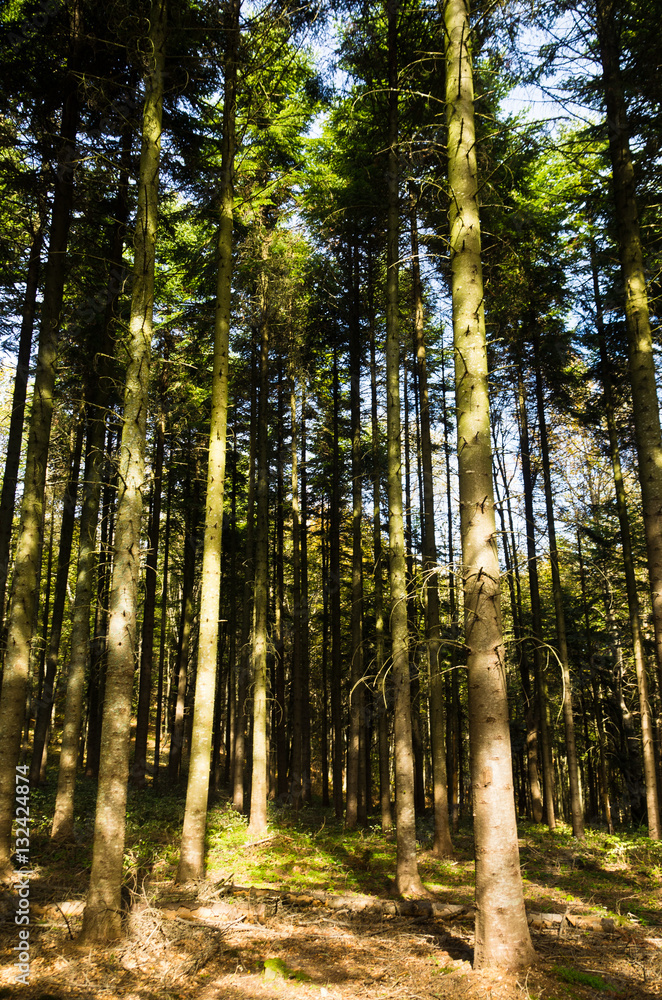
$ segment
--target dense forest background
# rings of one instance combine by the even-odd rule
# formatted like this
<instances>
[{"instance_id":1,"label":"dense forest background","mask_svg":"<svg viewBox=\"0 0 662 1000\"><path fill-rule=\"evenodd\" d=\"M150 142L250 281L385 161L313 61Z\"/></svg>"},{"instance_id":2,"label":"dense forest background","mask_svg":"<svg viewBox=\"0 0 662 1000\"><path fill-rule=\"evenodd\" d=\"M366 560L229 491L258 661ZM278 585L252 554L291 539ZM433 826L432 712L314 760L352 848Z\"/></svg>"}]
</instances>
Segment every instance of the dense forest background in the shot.
<instances>
[{"instance_id":1,"label":"dense forest background","mask_svg":"<svg viewBox=\"0 0 662 1000\"><path fill-rule=\"evenodd\" d=\"M475 816L477 897L488 913L482 962L531 960L528 931L510 929L499 946L489 938L502 900L480 873L481 850L501 873L517 867L515 816L585 837L585 827L636 828L659 840L662 721L662 441L659 422L660 140L659 4L637 0L476 4L390 0L342 7L172 0L147 3L11 0L0 13L0 270L2 490L0 501L0 732L0 862L5 872L22 860L11 828L17 790L58 785L48 823L56 843L76 836L81 794L98 782L93 868L82 936L95 940L118 935L127 789L187 793L177 880L199 879L204 871L207 806L220 798L248 817L253 840L267 831L268 808L328 807L348 830L373 824L397 833L396 890L421 895L415 842L428 822L436 856L451 856L458 831Z\"/></svg>"}]
</instances>

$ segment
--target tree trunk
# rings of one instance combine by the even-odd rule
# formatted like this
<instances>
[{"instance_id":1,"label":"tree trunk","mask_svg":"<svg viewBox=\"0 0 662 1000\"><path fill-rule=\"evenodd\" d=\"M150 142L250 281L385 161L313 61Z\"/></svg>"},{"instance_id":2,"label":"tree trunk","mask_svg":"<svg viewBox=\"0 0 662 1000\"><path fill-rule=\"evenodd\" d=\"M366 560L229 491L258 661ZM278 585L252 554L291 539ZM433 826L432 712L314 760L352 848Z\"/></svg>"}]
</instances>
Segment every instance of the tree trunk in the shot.
<instances>
[{"instance_id":1,"label":"tree trunk","mask_svg":"<svg viewBox=\"0 0 662 1000\"><path fill-rule=\"evenodd\" d=\"M423 573L426 591L426 624L429 679L430 724L432 753L434 832L433 853L439 856L450 856L453 852L449 823L445 738L446 730L443 678L440 659L441 639L437 553L435 532L434 493L429 397L428 390L422 288L420 274L419 251L415 201L412 193L410 214L411 226L413 301L414 311L414 348L417 368L420 403L420 430L423 488L423 526L422 537Z\"/></svg>"},{"instance_id":2,"label":"tree trunk","mask_svg":"<svg viewBox=\"0 0 662 1000\"><path fill-rule=\"evenodd\" d=\"M292 738L289 789L290 802L296 810L301 804L303 799L302 751L303 696L302 685L302 617L301 590L301 533L298 484L298 438L297 427L296 382L293 376L290 394L291 447L292 533L292 565L293 643L291 677L292 689Z\"/></svg>"},{"instance_id":3,"label":"tree trunk","mask_svg":"<svg viewBox=\"0 0 662 1000\"><path fill-rule=\"evenodd\" d=\"M389 707L387 693L387 677L384 673L385 654L383 596L383 565L381 515L381 489L380 432L377 402L377 372L375 342L375 323L373 297L373 277L371 268L369 276L369 310L371 365L371 414L373 481L373 517L372 521L373 535L375 642L375 697L378 726L381 824L383 833L392 833L393 823L390 790L389 718Z\"/></svg>"},{"instance_id":4,"label":"tree trunk","mask_svg":"<svg viewBox=\"0 0 662 1000\"><path fill-rule=\"evenodd\" d=\"M389 574L391 594L391 609L392 673L395 692L395 764L397 857L396 884L398 893L420 895L426 892L419 875L417 865L414 796L414 777L410 691L406 571L402 487L402 457L400 395L400 347L398 305L399 278L398 131L397 0L387 0L389 101L388 107L387 241L386 316L387 454L387 489L389 512Z\"/></svg>"},{"instance_id":5,"label":"tree trunk","mask_svg":"<svg viewBox=\"0 0 662 1000\"><path fill-rule=\"evenodd\" d=\"M30 783L33 788L40 784L43 759L51 720L57 671L67 592L75 518L80 468L85 426L83 415L78 413L67 485L64 493L55 589L43 683L37 707L30 774Z\"/></svg>"},{"instance_id":6,"label":"tree trunk","mask_svg":"<svg viewBox=\"0 0 662 1000\"><path fill-rule=\"evenodd\" d=\"M300 535L301 541L301 672L302 698L301 743L303 798L305 802L312 802L311 762L311 713L310 690L309 603L308 563L308 504L307 493L306 416L307 400L305 386L302 390L301 417L301 529Z\"/></svg>"},{"instance_id":7,"label":"tree trunk","mask_svg":"<svg viewBox=\"0 0 662 1000\"><path fill-rule=\"evenodd\" d=\"M26 285L11 409L11 415L7 441L2 491L0 498L0 635L4 635L4 614L6 587L9 567L11 538L22 441L31 349L40 269L40 259L45 227L45 209L40 198L40 220L32 242L26 279Z\"/></svg>"},{"instance_id":8,"label":"tree trunk","mask_svg":"<svg viewBox=\"0 0 662 1000\"><path fill-rule=\"evenodd\" d=\"M452 194L450 213L451 282L453 307L465 627L469 681L470 738L476 862L476 921L474 963L476 967L502 965L511 968L523 968L535 960L525 913L520 870L511 758L492 481L486 341L484 317L472 74L468 10L464 0L447 0L444 8L449 181Z\"/></svg>"},{"instance_id":9,"label":"tree trunk","mask_svg":"<svg viewBox=\"0 0 662 1000\"><path fill-rule=\"evenodd\" d=\"M138 581L140 566L140 527L143 503L146 423L149 386L149 367L152 333L155 253L166 25L166 0L156 0L151 10L149 34L150 62L145 73L145 91L135 239L135 250L126 375L112 589L110 599L108 662L91 879L81 931L81 941L110 940L121 935L121 894L133 681L137 648L137 625Z\"/></svg>"},{"instance_id":10,"label":"tree trunk","mask_svg":"<svg viewBox=\"0 0 662 1000\"><path fill-rule=\"evenodd\" d=\"M261 836L267 829L268 763L267 718L267 626L268 604L269 480L268 446L269 338L269 322L268 281L266 270L268 249L265 241L263 245L263 269L259 279L261 345L259 375L256 513L255 556L253 663L253 743L252 776L249 830L253 838ZM264 232L261 237L266 241L267 237Z\"/></svg>"},{"instance_id":11,"label":"tree trunk","mask_svg":"<svg viewBox=\"0 0 662 1000\"><path fill-rule=\"evenodd\" d=\"M355 241L352 247L348 247L350 296L349 336L350 342L350 387L352 514L351 652L349 703L349 728L347 754L346 826L350 829L355 828L359 817L359 800L362 792L359 786L361 731L363 720L364 689L362 680L363 672L362 626L363 620L362 484L360 387L361 369L359 299L357 249Z\"/></svg>"},{"instance_id":12,"label":"tree trunk","mask_svg":"<svg viewBox=\"0 0 662 1000\"><path fill-rule=\"evenodd\" d=\"M225 27L227 38L224 97L221 173L220 214L217 244L218 262L215 317L211 423L210 430L202 572L199 636L192 736L185 812L176 882L183 882L202 877L204 870L204 846L209 785L211 746L217 669L223 513L227 436L229 330L231 298L233 213L234 209L233 174L235 143L235 106L240 0L229 0L225 13Z\"/></svg>"},{"instance_id":13,"label":"tree trunk","mask_svg":"<svg viewBox=\"0 0 662 1000\"><path fill-rule=\"evenodd\" d=\"M579 780L579 769L575 738L573 691L566 634L565 612L557 547L548 443L538 336L534 331L535 381L536 396L547 520L547 527L556 623L559 662L563 685L563 711L566 751L570 792L571 819L574 836L579 840L584 840L584 823Z\"/></svg>"},{"instance_id":14,"label":"tree trunk","mask_svg":"<svg viewBox=\"0 0 662 1000\"><path fill-rule=\"evenodd\" d=\"M614 480L627 594L629 618L632 633L634 658L638 689L642 734L642 746L647 803L649 838L659 840L661 836L659 798L655 762L654 730L648 691L648 683L641 622L633 558L630 527L626 495L622 472L614 409L609 360L607 350L597 269L593 252L591 261L602 378L605 415Z\"/></svg>"},{"instance_id":15,"label":"tree trunk","mask_svg":"<svg viewBox=\"0 0 662 1000\"><path fill-rule=\"evenodd\" d=\"M39 346L28 437L28 444L10 604L7 620L8 625L0 710L0 730L3 735L0 745L0 878L10 868L11 832L15 800L15 769L19 759L27 693L31 642L39 594L38 584L41 560L44 496L53 409L60 317L67 262L67 245L73 196L73 176L76 153L75 144L79 115L77 81L70 71L63 106L61 136L49 239L49 248L41 315Z\"/></svg>"},{"instance_id":16,"label":"tree trunk","mask_svg":"<svg viewBox=\"0 0 662 1000\"><path fill-rule=\"evenodd\" d=\"M162 409L157 418L155 451L153 473L153 493L148 534L148 553L146 563L145 592L144 599L138 703L132 781L139 787L144 787L147 769L147 747L150 714L152 702L152 676L157 577L165 435L165 415Z\"/></svg>"},{"instance_id":17,"label":"tree trunk","mask_svg":"<svg viewBox=\"0 0 662 1000\"><path fill-rule=\"evenodd\" d=\"M541 751L543 771L544 808L547 825L551 831L556 827L554 808L554 776L551 743L548 725L548 706L546 678L542 655L542 620L537 563L536 530L533 506L533 478L531 465L527 407L524 382L520 363L518 366L517 408L524 493L530 602L531 608L534 675L538 698Z\"/></svg>"},{"instance_id":18,"label":"tree trunk","mask_svg":"<svg viewBox=\"0 0 662 1000\"><path fill-rule=\"evenodd\" d=\"M167 656L166 652L168 629L168 597L171 530L171 513L174 478L171 468L168 478L164 548L160 617L159 664L155 729L154 764L153 786L158 788L161 750L161 740L163 721L164 682L167 675L166 670Z\"/></svg>"},{"instance_id":19,"label":"tree trunk","mask_svg":"<svg viewBox=\"0 0 662 1000\"><path fill-rule=\"evenodd\" d=\"M340 578L340 492L339 488L340 472L339 429L339 386L337 352L334 348L333 361L333 424L332 428L333 442L333 456L329 520L329 564L328 583L331 625L331 709L333 736L332 769L334 810L337 820L343 816L343 759L344 755L343 740L341 694L342 686L341 613Z\"/></svg>"},{"instance_id":20,"label":"tree trunk","mask_svg":"<svg viewBox=\"0 0 662 1000\"><path fill-rule=\"evenodd\" d=\"M602 65L620 259L625 295L625 311L636 445L637 451L655 635L658 686L662 691L662 440L650 319L636 198L636 182L630 149L627 115L620 74L620 56L615 0L596 0L597 31Z\"/></svg>"}]
</instances>

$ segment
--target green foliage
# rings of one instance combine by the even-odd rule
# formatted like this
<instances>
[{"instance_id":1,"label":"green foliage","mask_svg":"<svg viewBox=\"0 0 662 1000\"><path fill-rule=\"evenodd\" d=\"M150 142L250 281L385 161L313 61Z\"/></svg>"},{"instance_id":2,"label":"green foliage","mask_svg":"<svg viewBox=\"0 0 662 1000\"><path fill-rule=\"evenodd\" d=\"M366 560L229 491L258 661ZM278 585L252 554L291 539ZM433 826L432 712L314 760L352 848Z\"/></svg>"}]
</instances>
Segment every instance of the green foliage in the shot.
<instances>
[{"instance_id":1,"label":"green foliage","mask_svg":"<svg viewBox=\"0 0 662 1000\"><path fill-rule=\"evenodd\" d=\"M585 986L601 991L614 992L615 988L604 980L598 973L586 973L571 967L555 965L552 968L554 973L565 982L578 985Z\"/></svg>"}]
</instances>

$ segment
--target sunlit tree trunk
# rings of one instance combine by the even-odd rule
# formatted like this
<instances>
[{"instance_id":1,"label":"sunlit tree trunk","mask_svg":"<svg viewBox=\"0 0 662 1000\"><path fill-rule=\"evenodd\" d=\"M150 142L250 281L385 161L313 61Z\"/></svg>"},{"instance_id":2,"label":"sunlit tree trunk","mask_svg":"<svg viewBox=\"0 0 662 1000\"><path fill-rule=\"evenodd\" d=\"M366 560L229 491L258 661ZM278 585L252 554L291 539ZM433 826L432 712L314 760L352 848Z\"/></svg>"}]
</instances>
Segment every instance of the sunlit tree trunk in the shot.
<instances>
[{"instance_id":1,"label":"sunlit tree trunk","mask_svg":"<svg viewBox=\"0 0 662 1000\"><path fill-rule=\"evenodd\" d=\"M10 866L12 824L15 800L15 769L19 759L28 685L30 650L39 594L45 484L53 410L60 318L67 265L67 246L74 191L73 177L76 158L75 143L79 117L78 82L71 72L69 76L62 114L61 138L49 236L49 246L41 313L38 354L29 427L26 461L10 603L7 618L7 636L0 707L0 879ZM79 36L78 11L75 7L72 13L72 37Z\"/></svg>"},{"instance_id":2,"label":"sunlit tree trunk","mask_svg":"<svg viewBox=\"0 0 662 1000\"><path fill-rule=\"evenodd\" d=\"M619 38L616 20L618 9L615 0L596 0L597 27L602 66L620 258L625 297L625 309L635 434L637 451L655 635L658 685L662 691L662 439L651 328L636 197L636 182L630 149L627 115L620 74Z\"/></svg>"},{"instance_id":3,"label":"sunlit tree trunk","mask_svg":"<svg viewBox=\"0 0 662 1000\"><path fill-rule=\"evenodd\" d=\"M444 10L450 213L451 278L455 356L458 451L466 644L468 669L471 757L476 865L476 918L474 964L478 967L497 965L515 968L528 966L534 958L524 906L514 802L507 696L492 481L486 336L485 332L471 58L469 14L465 0L447 0Z\"/></svg>"},{"instance_id":4,"label":"sunlit tree trunk","mask_svg":"<svg viewBox=\"0 0 662 1000\"><path fill-rule=\"evenodd\" d=\"M420 878L417 867L414 795L414 774L410 690L406 571L402 483L402 453L400 398L400 342L398 309L399 251L398 247L399 223L398 186L399 182L397 28L398 0L387 0L389 101L388 109L386 346L387 432L387 482L389 537L389 575L391 595L390 621L393 683L395 691L395 761L397 854L396 885L399 893L419 895L426 891Z\"/></svg>"},{"instance_id":5,"label":"sunlit tree trunk","mask_svg":"<svg viewBox=\"0 0 662 1000\"><path fill-rule=\"evenodd\" d=\"M333 365L333 423L331 431L333 438L332 474L329 520L329 561L328 584L331 625L331 709L333 736L332 770L334 810L337 819L343 815L343 760L344 756L341 695L342 685L341 612L340 577L340 491L339 487L340 473L339 422L340 397L337 352L334 348Z\"/></svg>"},{"instance_id":6,"label":"sunlit tree trunk","mask_svg":"<svg viewBox=\"0 0 662 1000\"><path fill-rule=\"evenodd\" d=\"M108 658L92 867L81 935L82 941L109 940L121 935L121 887L124 844L133 680L138 644L137 625L138 581L140 566L140 529L143 501L146 427L153 314L155 257L166 25L166 0L159 0L151 7L149 35L149 61L145 74L145 91L135 239L133 285L128 338L125 346L127 357L114 562L110 606Z\"/></svg>"}]
</instances>

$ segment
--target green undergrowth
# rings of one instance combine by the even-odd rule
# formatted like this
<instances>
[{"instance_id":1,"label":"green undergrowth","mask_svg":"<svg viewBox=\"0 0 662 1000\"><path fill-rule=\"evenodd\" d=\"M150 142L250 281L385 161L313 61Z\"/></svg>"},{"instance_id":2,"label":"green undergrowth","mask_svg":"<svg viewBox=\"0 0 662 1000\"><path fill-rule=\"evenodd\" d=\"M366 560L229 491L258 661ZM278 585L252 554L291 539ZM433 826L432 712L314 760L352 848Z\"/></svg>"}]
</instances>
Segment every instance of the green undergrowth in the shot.
<instances>
[{"instance_id":1,"label":"green undergrowth","mask_svg":"<svg viewBox=\"0 0 662 1000\"><path fill-rule=\"evenodd\" d=\"M207 869L210 880L299 891L363 894L385 897L392 893L396 862L395 836L385 837L375 816L369 826L351 831L331 811L316 804L295 812L287 806L270 805L268 829L263 838L249 837L247 818L235 812L223 796L210 807L207 830ZM564 823L551 833L544 825L520 824L520 855L527 906L545 912L593 912L646 925L659 924L662 889L662 846L633 829L610 836L601 830L588 830L584 844L578 842ZM150 880L167 881L175 877L184 809L184 788L158 791L148 787L142 790L131 788L128 795L125 868L128 885L140 887ZM51 844L48 836L55 798L56 774L31 796L32 833L31 858L43 878L61 883L69 878L79 883L87 874L91 860L96 792L92 780L80 779L76 797L76 850ZM474 893L474 850L470 826L462 826L453 839L455 854L448 860L431 855L432 825L429 816L418 820L419 867L423 880L442 902L471 904Z\"/></svg>"}]
</instances>

